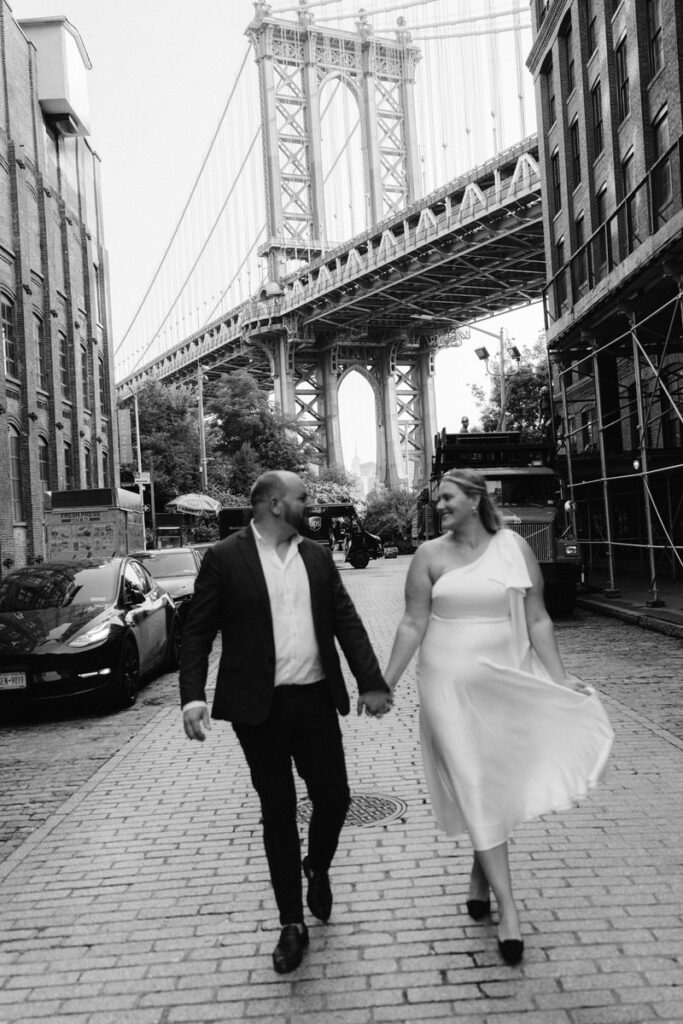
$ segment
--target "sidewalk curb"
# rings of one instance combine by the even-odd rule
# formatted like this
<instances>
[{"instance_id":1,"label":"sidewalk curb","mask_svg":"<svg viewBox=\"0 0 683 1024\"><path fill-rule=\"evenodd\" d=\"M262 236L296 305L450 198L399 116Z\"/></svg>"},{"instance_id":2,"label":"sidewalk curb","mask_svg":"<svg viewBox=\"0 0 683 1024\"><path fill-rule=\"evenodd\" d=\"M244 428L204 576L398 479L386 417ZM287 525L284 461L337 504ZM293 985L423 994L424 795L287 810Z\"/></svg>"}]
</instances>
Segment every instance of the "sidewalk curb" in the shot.
<instances>
[{"instance_id":1,"label":"sidewalk curb","mask_svg":"<svg viewBox=\"0 0 683 1024\"><path fill-rule=\"evenodd\" d=\"M619 619L624 622L664 634L679 639L683 639L683 623L672 622L654 615L642 612L636 608L629 608L597 598L580 596L577 599L577 606L596 613Z\"/></svg>"}]
</instances>

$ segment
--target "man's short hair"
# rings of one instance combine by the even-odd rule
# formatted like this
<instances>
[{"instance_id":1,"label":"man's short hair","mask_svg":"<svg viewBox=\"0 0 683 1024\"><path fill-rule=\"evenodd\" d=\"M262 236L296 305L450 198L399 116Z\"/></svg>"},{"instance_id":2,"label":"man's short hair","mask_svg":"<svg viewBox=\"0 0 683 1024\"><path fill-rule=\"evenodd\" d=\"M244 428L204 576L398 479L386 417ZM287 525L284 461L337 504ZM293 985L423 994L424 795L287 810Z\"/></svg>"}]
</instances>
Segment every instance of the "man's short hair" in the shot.
<instances>
[{"instance_id":1,"label":"man's short hair","mask_svg":"<svg viewBox=\"0 0 683 1024\"><path fill-rule=\"evenodd\" d=\"M273 497L280 498L284 497L287 492L287 486L278 471L269 471L260 475L252 486L249 497L252 508L254 508L258 505L267 504Z\"/></svg>"}]
</instances>

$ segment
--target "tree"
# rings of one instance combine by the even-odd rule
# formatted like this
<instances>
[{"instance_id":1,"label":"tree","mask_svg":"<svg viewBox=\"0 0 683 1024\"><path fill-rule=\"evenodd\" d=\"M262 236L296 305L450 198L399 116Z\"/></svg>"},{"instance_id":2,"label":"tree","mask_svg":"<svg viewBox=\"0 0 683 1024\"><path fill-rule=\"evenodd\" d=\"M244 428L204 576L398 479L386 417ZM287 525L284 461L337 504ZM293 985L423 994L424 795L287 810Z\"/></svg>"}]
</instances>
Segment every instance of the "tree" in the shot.
<instances>
[{"instance_id":1,"label":"tree","mask_svg":"<svg viewBox=\"0 0 683 1024\"><path fill-rule=\"evenodd\" d=\"M415 492L400 488L393 488L381 492L377 491L369 493L367 501L367 512L364 524L366 530L379 536L385 545L394 545L400 548L406 546L410 533L410 522L417 496Z\"/></svg>"},{"instance_id":2,"label":"tree","mask_svg":"<svg viewBox=\"0 0 683 1024\"><path fill-rule=\"evenodd\" d=\"M508 360L505 367L506 415L506 429L520 432L524 440L537 440L543 438L548 418L547 397L550 383L542 334L532 348L522 348L522 356L517 369L512 371ZM500 378L497 373L493 376L488 401L481 386L473 384L471 391L481 408L481 426L485 432L497 430L500 414Z\"/></svg>"},{"instance_id":3,"label":"tree","mask_svg":"<svg viewBox=\"0 0 683 1024\"><path fill-rule=\"evenodd\" d=\"M199 438L195 397L189 388L170 388L159 381L149 381L140 388L137 395L140 430L140 445L143 468L148 469L153 465L154 495L156 507L162 510L168 501L180 494L198 491L200 478L199 465L200 461ZM124 480L127 473L132 477L136 464L125 464L121 467Z\"/></svg>"},{"instance_id":4,"label":"tree","mask_svg":"<svg viewBox=\"0 0 683 1024\"><path fill-rule=\"evenodd\" d=\"M302 473L310 461L310 447L300 442L294 431L295 424L270 407L266 393L261 390L255 378L245 370L239 370L227 376L218 383L207 384L205 406L208 415L207 432L207 456L211 452L212 470L216 471L216 483L224 486L231 495L246 494L259 474L270 469L282 469ZM215 485L210 490L221 498Z\"/></svg>"},{"instance_id":5,"label":"tree","mask_svg":"<svg viewBox=\"0 0 683 1024\"><path fill-rule=\"evenodd\" d=\"M359 484L358 478L348 473L344 467L327 467L321 469L317 475L307 472L304 477L311 500L316 502L339 503L352 503L357 506L361 504L358 500Z\"/></svg>"}]
</instances>

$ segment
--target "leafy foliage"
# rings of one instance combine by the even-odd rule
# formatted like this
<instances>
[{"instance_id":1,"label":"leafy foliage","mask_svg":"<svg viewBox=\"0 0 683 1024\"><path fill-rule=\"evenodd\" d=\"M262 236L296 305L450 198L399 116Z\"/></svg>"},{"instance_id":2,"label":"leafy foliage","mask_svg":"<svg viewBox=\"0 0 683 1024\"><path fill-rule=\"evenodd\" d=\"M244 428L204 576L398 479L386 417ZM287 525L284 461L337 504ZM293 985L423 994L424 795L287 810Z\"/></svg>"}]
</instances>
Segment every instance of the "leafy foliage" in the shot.
<instances>
[{"instance_id":1,"label":"leafy foliage","mask_svg":"<svg viewBox=\"0 0 683 1024\"><path fill-rule=\"evenodd\" d=\"M205 408L209 418L207 425L207 453L211 453L209 478L213 478L211 492L222 500L230 497L247 495L255 479L263 472L273 469L282 469L302 473L310 460L310 450L294 435L294 424L269 406L267 395L260 389L257 380L246 371L237 371L206 387Z\"/></svg>"},{"instance_id":2,"label":"leafy foliage","mask_svg":"<svg viewBox=\"0 0 683 1024\"><path fill-rule=\"evenodd\" d=\"M416 499L416 492L400 488L371 492L367 499L367 512L364 524L366 530L379 536L385 545L397 545L400 549L404 547L410 535L410 522Z\"/></svg>"},{"instance_id":3,"label":"leafy foliage","mask_svg":"<svg viewBox=\"0 0 683 1024\"><path fill-rule=\"evenodd\" d=\"M189 388L170 388L158 381L150 381L141 387L138 393L138 407L142 463L145 469L153 467L154 490L156 507L161 510L168 501L180 494L192 492L199 490L200 474L199 435L196 410L196 399ZM123 478L132 475L137 466L130 464L121 466Z\"/></svg>"},{"instance_id":4,"label":"leafy foliage","mask_svg":"<svg viewBox=\"0 0 683 1024\"><path fill-rule=\"evenodd\" d=\"M506 360L505 371L506 411L506 429L520 432L523 439L534 440L542 438L547 425L549 412L548 408L549 378L543 341L541 336L532 348L524 347L518 368L513 370L510 362ZM472 385L471 390L481 408L481 427L484 432L498 430L500 411L500 375L492 376L491 390L487 400L482 386Z\"/></svg>"}]
</instances>

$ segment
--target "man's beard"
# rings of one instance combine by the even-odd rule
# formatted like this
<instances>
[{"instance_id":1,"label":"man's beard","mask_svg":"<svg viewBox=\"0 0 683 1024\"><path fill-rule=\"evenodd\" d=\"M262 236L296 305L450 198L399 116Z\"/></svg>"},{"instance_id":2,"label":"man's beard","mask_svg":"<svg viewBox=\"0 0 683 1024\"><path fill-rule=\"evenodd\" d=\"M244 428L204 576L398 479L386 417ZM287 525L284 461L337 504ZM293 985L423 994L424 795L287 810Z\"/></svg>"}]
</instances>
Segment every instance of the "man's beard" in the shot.
<instances>
[{"instance_id":1,"label":"man's beard","mask_svg":"<svg viewBox=\"0 0 683 1024\"><path fill-rule=\"evenodd\" d=\"M284 516L285 521L298 532L302 532L305 526L305 518L304 514L295 511L285 506Z\"/></svg>"}]
</instances>

